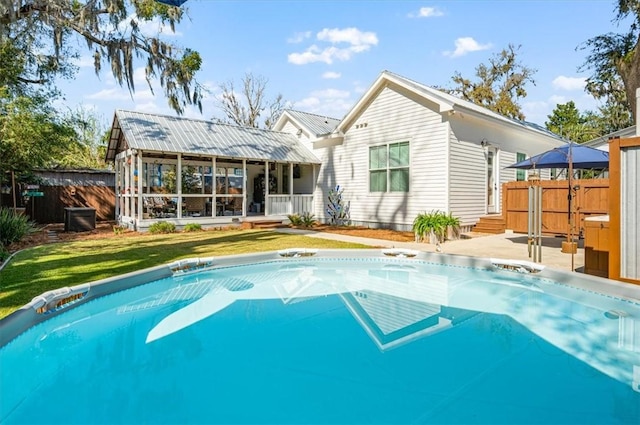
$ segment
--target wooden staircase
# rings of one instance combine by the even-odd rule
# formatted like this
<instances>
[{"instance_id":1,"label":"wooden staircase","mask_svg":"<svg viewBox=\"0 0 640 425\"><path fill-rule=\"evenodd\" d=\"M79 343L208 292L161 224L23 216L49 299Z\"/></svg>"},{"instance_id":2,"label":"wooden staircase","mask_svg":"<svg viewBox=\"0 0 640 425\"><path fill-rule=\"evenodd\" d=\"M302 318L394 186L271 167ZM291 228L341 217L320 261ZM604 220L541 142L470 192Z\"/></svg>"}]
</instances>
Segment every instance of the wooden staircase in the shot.
<instances>
[{"instance_id":1,"label":"wooden staircase","mask_svg":"<svg viewBox=\"0 0 640 425\"><path fill-rule=\"evenodd\" d=\"M254 229L271 229L276 228L289 227L280 220L268 220L264 219L266 220L248 221L243 222L243 226Z\"/></svg>"},{"instance_id":2,"label":"wooden staircase","mask_svg":"<svg viewBox=\"0 0 640 425\"><path fill-rule=\"evenodd\" d=\"M476 224L472 229L473 232L483 233L496 234L504 233L506 229L506 221L501 215L495 214L485 216L481 217Z\"/></svg>"}]
</instances>

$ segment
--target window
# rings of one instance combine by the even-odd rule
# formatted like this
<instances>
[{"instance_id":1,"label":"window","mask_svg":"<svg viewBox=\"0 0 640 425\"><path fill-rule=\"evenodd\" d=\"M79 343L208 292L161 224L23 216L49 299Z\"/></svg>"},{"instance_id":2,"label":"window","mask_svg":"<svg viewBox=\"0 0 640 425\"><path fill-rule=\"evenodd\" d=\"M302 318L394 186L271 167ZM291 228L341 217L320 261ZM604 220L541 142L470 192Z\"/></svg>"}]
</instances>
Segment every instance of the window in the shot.
<instances>
[{"instance_id":1,"label":"window","mask_svg":"<svg viewBox=\"0 0 640 425\"><path fill-rule=\"evenodd\" d=\"M516 175L516 181L525 181L526 179L526 171L524 170L518 169ZM525 160L526 158L526 154L522 153L516 153L516 162L520 162Z\"/></svg>"},{"instance_id":2,"label":"window","mask_svg":"<svg viewBox=\"0 0 640 425\"><path fill-rule=\"evenodd\" d=\"M409 192L409 161L410 157L409 152L409 142L401 142L392 144L370 147L369 150L369 158L370 192Z\"/></svg>"}]
</instances>

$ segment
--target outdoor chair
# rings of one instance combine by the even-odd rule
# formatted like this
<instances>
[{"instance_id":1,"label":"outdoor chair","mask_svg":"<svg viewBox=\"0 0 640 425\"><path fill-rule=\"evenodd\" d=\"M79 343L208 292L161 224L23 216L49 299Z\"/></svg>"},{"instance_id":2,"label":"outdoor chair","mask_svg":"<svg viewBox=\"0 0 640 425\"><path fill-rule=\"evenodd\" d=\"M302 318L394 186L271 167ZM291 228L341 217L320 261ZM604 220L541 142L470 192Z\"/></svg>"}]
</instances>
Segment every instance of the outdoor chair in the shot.
<instances>
[{"instance_id":1,"label":"outdoor chair","mask_svg":"<svg viewBox=\"0 0 640 425\"><path fill-rule=\"evenodd\" d=\"M186 197L188 198L183 198L186 211L186 214L190 216L200 216L204 214L205 209L205 205L206 199L202 197Z\"/></svg>"}]
</instances>

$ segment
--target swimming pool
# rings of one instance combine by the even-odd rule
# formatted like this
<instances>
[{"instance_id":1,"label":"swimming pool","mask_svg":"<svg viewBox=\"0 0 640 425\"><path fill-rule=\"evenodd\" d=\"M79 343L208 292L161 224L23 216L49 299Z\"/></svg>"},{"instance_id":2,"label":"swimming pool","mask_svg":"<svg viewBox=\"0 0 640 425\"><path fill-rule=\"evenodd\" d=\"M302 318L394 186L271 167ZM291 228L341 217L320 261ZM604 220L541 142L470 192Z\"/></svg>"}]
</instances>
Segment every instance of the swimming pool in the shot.
<instances>
[{"instance_id":1,"label":"swimming pool","mask_svg":"<svg viewBox=\"0 0 640 425\"><path fill-rule=\"evenodd\" d=\"M326 423L580 423L640 423L640 290L631 286L592 277L547 270L531 273L507 263L438 254L379 251L291 251L181 262L74 289L67 298L73 304L38 314L47 300L38 300L2 322L5 343L0 350L1 382L0 423Z\"/></svg>"}]
</instances>

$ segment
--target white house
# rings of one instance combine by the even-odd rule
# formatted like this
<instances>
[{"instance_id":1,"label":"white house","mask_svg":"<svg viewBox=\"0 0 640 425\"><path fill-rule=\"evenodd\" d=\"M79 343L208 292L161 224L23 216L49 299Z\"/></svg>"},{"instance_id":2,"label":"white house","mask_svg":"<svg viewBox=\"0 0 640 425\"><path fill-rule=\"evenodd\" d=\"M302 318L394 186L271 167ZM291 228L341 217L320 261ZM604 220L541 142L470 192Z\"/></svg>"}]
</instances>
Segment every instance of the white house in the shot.
<instances>
[{"instance_id":1,"label":"white house","mask_svg":"<svg viewBox=\"0 0 640 425\"><path fill-rule=\"evenodd\" d=\"M215 226L268 216L284 220L291 212L310 211L313 207L313 193L319 160L293 135L280 132L218 124L208 121L118 110L115 113L105 160L114 162L116 174L116 218L122 224L137 230L144 230L159 220L172 222L178 226L196 222L204 226Z\"/></svg>"},{"instance_id":2,"label":"white house","mask_svg":"<svg viewBox=\"0 0 640 425\"><path fill-rule=\"evenodd\" d=\"M328 191L337 185L342 186L344 198L349 203L352 223L376 227L410 229L416 214L436 209L458 216L463 226L471 227L482 215L501 212L501 183L526 178L525 172L503 168L520 160L564 144L558 136L537 125L507 118L474 104L387 71L384 71L334 129L329 129L336 120L294 111L286 111L275 124L274 129L295 134L321 161L314 194L314 215L325 218Z\"/></svg>"},{"instance_id":3,"label":"white house","mask_svg":"<svg viewBox=\"0 0 640 425\"><path fill-rule=\"evenodd\" d=\"M321 221L328 221L326 209L329 191L339 185L343 188L344 201L350 205L350 215L353 224L409 230L417 213L439 209L460 218L463 227L472 227L484 214L499 213L501 208L501 183L526 179L525 172L503 168L520 160L564 144L559 137L536 125L507 118L472 103L384 70L344 118L338 119L296 111L285 111L275 124L273 131L237 127L190 119L116 110L106 159L115 162L117 179L117 219L141 230L160 218L180 224L196 221L209 225L262 218L286 219L287 214L310 212Z\"/></svg>"}]
</instances>

